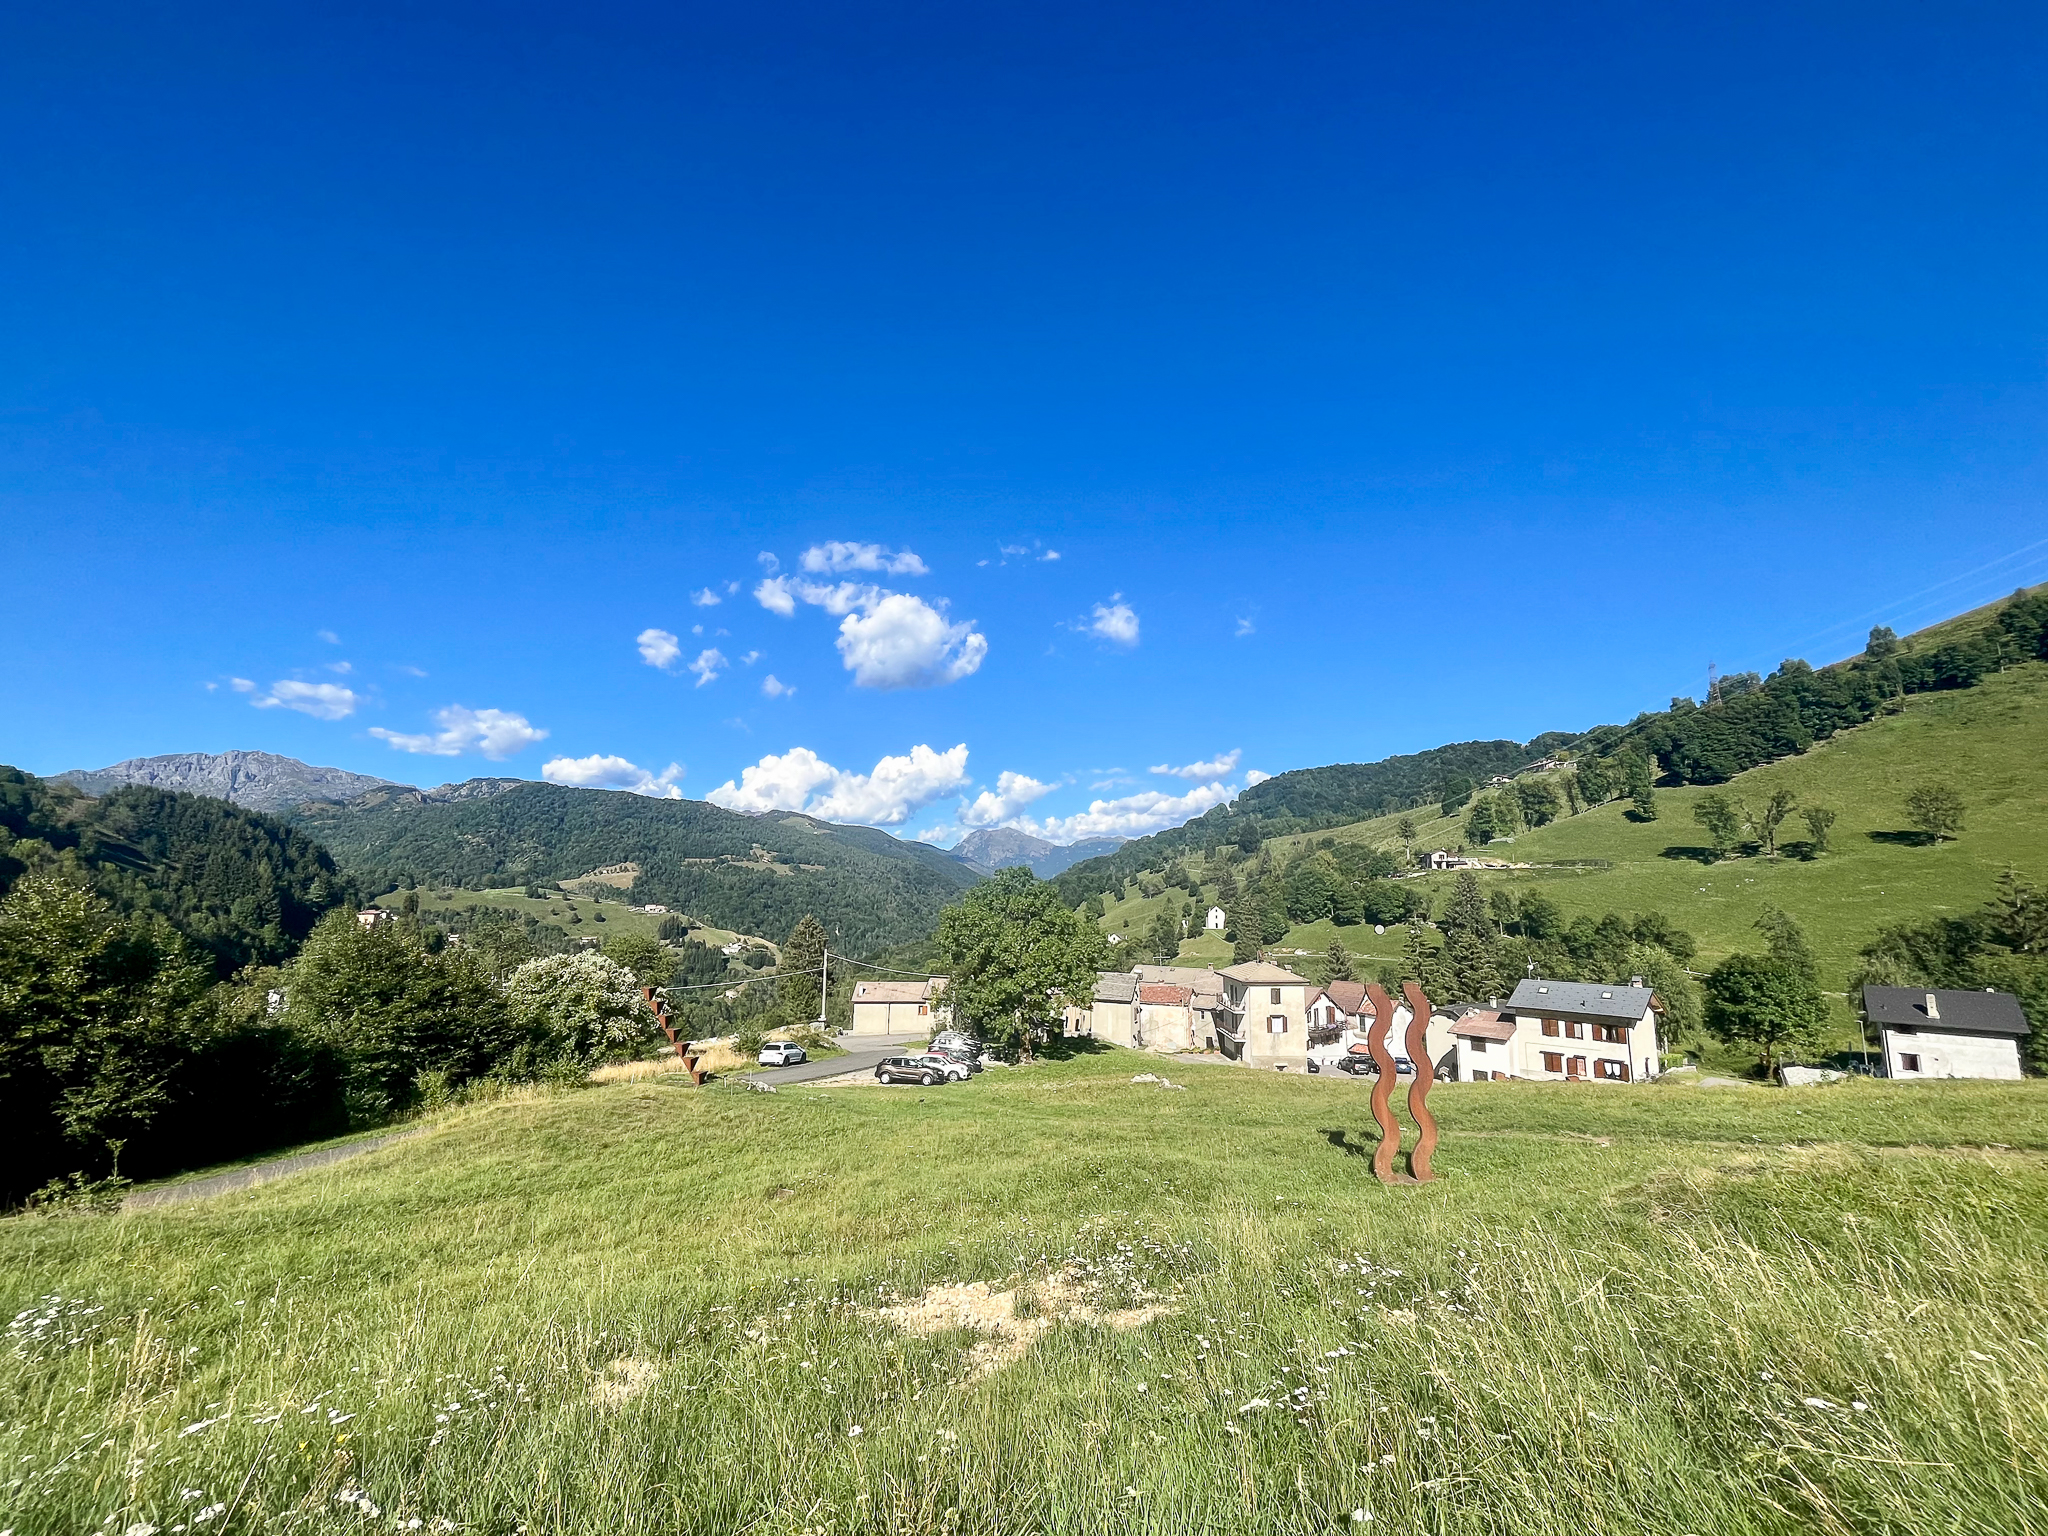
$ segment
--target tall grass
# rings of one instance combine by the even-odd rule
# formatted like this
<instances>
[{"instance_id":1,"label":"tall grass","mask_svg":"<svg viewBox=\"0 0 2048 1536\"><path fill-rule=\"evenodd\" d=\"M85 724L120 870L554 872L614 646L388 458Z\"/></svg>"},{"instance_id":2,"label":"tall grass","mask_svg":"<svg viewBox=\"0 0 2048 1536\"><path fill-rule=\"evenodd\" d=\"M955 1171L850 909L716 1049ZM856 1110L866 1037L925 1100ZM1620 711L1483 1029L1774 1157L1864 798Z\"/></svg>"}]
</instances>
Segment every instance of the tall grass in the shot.
<instances>
[{"instance_id":1,"label":"tall grass","mask_svg":"<svg viewBox=\"0 0 2048 1536\"><path fill-rule=\"evenodd\" d=\"M1136 1059L1124 1053L985 1076L964 1089L754 1094L644 1082L506 1104L335 1170L165 1214L13 1221L0 1228L0 1282L21 1309L0 1350L0 1530L396 1530L842 1533L1027 1531L2048 1532L2048 1172L2037 1148L2048 1100L2039 1087L1934 1089L1901 1139L1884 1089L1729 1098L1601 1088L1444 1091L1440 1183L1391 1191L1372 1184L1361 1156L1364 1096L1342 1085L1192 1069L1184 1094L1129 1083ZM952 1280L1022 1283L1076 1275L1109 1304L1167 1295L1177 1311L1134 1330L1056 1322L1011 1366L974 1378L972 1331L913 1336L876 1319L877 1304ZM1801 1135L1823 1106L1829 1134Z\"/></svg>"}]
</instances>

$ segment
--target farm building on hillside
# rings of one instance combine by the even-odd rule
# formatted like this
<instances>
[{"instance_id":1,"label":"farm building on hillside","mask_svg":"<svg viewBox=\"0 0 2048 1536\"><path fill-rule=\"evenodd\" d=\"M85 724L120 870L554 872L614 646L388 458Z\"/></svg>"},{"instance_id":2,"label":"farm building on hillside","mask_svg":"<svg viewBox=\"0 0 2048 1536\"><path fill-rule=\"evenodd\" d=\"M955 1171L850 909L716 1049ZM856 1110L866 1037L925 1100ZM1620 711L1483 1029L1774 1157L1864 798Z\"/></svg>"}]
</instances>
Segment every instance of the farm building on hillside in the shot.
<instances>
[{"instance_id":1,"label":"farm building on hillside","mask_svg":"<svg viewBox=\"0 0 2048 1536\"><path fill-rule=\"evenodd\" d=\"M1212 931L1221 932L1226 928L1228 919L1224 909L1219 906L1211 906L1206 913L1204 924L1205 931Z\"/></svg>"},{"instance_id":2,"label":"farm building on hillside","mask_svg":"<svg viewBox=\"0 0 2048 1536\"><path fill-rule=\"evenodd\" d=\"M2024 1012L2013 995L1994 991L1865 986L1861 995L1865 1021L1880 1030L1886 1074L1894 1079L1979 1078L2016 1080L2022 1077L2019 1040L2031 1031Z\"/></svg>"},{"instance_id":3,"label":"farm building on hillside","mask_svg":"<svg viewBox=\"0 0 2048 1536\"><path fill-rule=\"evenodd\" d=\"M851 1035L898 1035L928 1032L940 1026L941 1000L947 978L935 977L923 980L856 981L851 999Z\"/></svg>"}]
</instances>

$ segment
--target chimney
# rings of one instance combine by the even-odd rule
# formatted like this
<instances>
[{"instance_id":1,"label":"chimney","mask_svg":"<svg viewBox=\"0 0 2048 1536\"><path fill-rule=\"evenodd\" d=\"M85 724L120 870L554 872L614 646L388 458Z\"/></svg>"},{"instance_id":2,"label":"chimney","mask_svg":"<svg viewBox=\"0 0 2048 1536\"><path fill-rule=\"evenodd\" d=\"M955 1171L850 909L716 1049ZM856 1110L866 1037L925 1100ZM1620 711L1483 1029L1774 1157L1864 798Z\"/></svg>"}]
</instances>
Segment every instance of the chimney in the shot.
<instances>
[{"instance_id":1,"label":"chimney","mask_svg":"<svg viewBox=\"0 0 2048 1536\"><path fill-rule=\"evenodd\" d=\"M1629 983L1632 988L1641 988L1644 984L1643 977L1639 975L1632 975Z\"/></svg>"},{"instance_id":2,"label":"chimney","mask_svg":"<svg viewBox=\"0 0 2048 1536\"><path fill-rule=\"evenodd\" d=\"M1940 1017L1937 998L1935 993L1930 991L1925 994L1925 1010L1928 1018L1938 1020Z\"/></svg>"}]
</instances>

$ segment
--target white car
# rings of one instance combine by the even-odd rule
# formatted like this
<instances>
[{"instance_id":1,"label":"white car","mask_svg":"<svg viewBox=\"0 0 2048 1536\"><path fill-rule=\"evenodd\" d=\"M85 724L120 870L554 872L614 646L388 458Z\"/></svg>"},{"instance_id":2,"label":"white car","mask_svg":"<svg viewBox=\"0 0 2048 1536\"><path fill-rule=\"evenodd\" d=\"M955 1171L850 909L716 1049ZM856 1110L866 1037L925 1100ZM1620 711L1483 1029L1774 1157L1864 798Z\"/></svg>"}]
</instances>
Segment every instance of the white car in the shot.
<instances>
[{"instance_id":1,"label":"white car","mask_svg":"<svg viewBox=\"0 0 2048 1536\"><path fill-rule=\"evenodd\" d=\"M807 1055L802 1047L792 1042L771 1041L764 1044L758 1059L760 1065L778 1067L796 1064L808 1060Z\"/></svg>"}]
</instances>

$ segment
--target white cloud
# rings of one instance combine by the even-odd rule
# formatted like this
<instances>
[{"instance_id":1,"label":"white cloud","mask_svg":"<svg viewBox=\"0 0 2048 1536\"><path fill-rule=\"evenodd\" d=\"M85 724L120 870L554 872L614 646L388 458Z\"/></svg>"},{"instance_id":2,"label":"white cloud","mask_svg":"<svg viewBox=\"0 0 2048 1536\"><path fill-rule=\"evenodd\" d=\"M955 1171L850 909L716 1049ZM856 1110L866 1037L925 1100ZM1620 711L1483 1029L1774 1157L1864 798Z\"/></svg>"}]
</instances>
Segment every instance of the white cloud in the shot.
<instances>
[{"instance_id":1,"label":"white cloud","mask_svg":"<svg viewBox=\"0 0 2048 1536\"><path fill-rule=\"evenodd\" d=\"M1049 549L1039 557L1042 562L1055 562L1061 559L1061 553L1055 549Z\"/></svg>"},{"instance_id":2,"label":"white cloud","mask_svg":"<svg viewBox=\"0 0 2048 1536\"><path fill-rule=\"evenodd\" d=\"M976 672L987 654L988 642L969 622L949 624L938 611L917 597L892 593L865 615L850 615L842 621L838 650L858 686L886 689L944 686Z\"/></svg>"},{"instance_id":3,"label":"white cloud","mask_svg":"<svg viewBox=\"0 0 2048 1536\"><path fill-rule=\"evenodd\" d=\"M679 639L675 634L659 628L648 628L640 633L636 642L640 654L646 664L664 669L670 668L680 655Z\"/></svg>"},{"instance_id":4,"label":"white cloud","mask_svg":"<svg viewBox=\"0 0 2048 1536\"><path fill-rule=\"evenodd\" d=\"M694 605L702 607L718 606L722 601L722 596L708 586L691 594L691 601Z\"/></svg>"},{"instance_id":5,"label":"white cloud","mask_svg":"<svg viewBox=\"0 0 2048 1536\"><path fill-rule=\"evenodd\" d=\"M772 672L765 677L761 686L761 692L770 699L792 695L797 691L795 686L782 683Z\"/></svg>"},{"instance_id":6,"label":"white cloud","mask_svg":"<svg viewBox=\"0 0 2048 1536\"><path fill-rule=\"evenodd\" d=\"M949 623L938 608L921 598L849 581L831 585L778 575L759 582L753 594L763 607L786 617L793 615L798 601L843 618L837 643L844 665L859 686L884 689L944 686L976 672L989 649L986 637L976 632L972 621Z\"/></svg>"},{"instance_id":7,"label":"white cloud","mask_svg":"<svg viewBox=\"0 0 2048 1536\"><path fill-rule=\"evenodd\" d=\"M761 652L757 650L750 650L738 658L743 665L750 666L761 657Z\"/></svg>"},{"instance_id":8,"label":"white cloud","mask_svg":"<svg viewBox=\"0 0 2048 1536\"><path fill-rule=\"evenodd\" d=\"M697 687L701 687L715 680L728 665L726 657L717 648L707 648L701 652L695 660L688 664L688 670L697 677Z\"/></svg>"},{"instance_id":9,"label":"white cloud","mask_svg":"<svg viewBox=\"0 0 2048 1536\"><path fill-rule=\"evenodd\" d=\"M796 747L781 755L770 754L743 770L737 783L730 780L705 796L710 802L735 810L758 813L773 810L800 811L826 820L881 826L899 825L924 806L965 786L968 749L964 742L941 754L921 743L902 756L883 756L868 775L850 772L829 765L808 748Z\"/></svg>"},{"instance_id":10,"label":"white cloud","mask_svg":"<svg viewBox=\"0 0 2048 1536\"><path fill-rule=\"evenodd\" d=\"M761 551L757 556L757 560L765 572L772 574L780 568L779 558L773 553L768 551Z\"/></svg>"},{"instance_id":11,"label":"white cloud","mask_svg":"<svg viewBox=\"0 0 2048 1536\"><path fill-rule=\"evenodd\" d=\"M1191 780L1214 780L1233 772L1242 754L1241 749L1233 749L1213 760L1196 762L1179 766L1160 764L1152 766L1149 771L1155 774L1168 775Z\"/></svg>"},{"instance_id":12,"label":"white cloud","mask_svg":"<svg viewBox=\"0 0 2048 1536\"><path fill-rule=\"evenodd\" d=\"M1247 637L1255 633L1256 627L1251 617L1240 616L1236 621L1234 636L1238 638Z\"/></svg>"},{"instance_id":13,"label":"white cloud","mask_svg":"<svg viewBox=\"0 0 2048 1536\"><path fill-rule=\"evenodd\" d=\"M1025 808L1052 791L1055 786L1015 772L1005 771L1000 774L995 791L984 789L971 803L962 801L958 814L959 823L968 827L988 827L1010 822L1020 817Z\"/></svg>"},{"instance_id":14,"label":"white cloud","mask_svg":"<svg viewBox=\"0 0 2048 1536\"><path fill-rule=\"evenodd\" d=\"M324 669L339 675L347 675L352 673L354 669L351 662L345 660L327 664Z\"/></svg>"},{"instance_id":15,"label":"white cloud","mask_svg":"<svg viewBox=\"0 0 2048 1536\"><path fill-rule=\"evenodd\" d=\"M337 645L341 644L338 635L330 629L322 629L316 632L316 637L325 643Z\"/></svg>"},{"instance_id":16,"label":"white cloud","mask_svg":"<svg viewBox=\"0 0 2048 1536\"><path fill-rule=\"evenodd\" d=\"M555 758L542 765L542 777L549 782L568 786L619 789L655 798L682 799L677 783L684 775L683 767L673 761L662 774L656 775L619 756L594 754L583 758Z\"/></svg>"},{"instance_id":17,"label":"white cloud","mask_svg":"<svg viewBox=\"0 0 2048 1536\"><path fill-rule=\"evenodd\" d=\"M251 680L239 677L232 677L229 682L234 691L247 694L255 692L257 685Z\"/></svg>"},{"instance_id":18,"label":"white cloud","mask_svg":"<svg viewBox=\"0 0 2048 1536\"><path fill-rule=\"evenodd\" d=\"M549 731L535 727L518 713L492 709L473 710L457 704L433 712L439 731L431 733L405 734L374 726L368 734L388 742L394 749L416 754L455 757L473 748L492 760L501 760L548 737Z\"/></svg>"},{"instance_id":19,"label":"white cloud","mask_svg":"<svg viewBox=\"0 0 2048 1536\"><path fill-rule=\"evenodd\" d=\"M1274 775L1255 769L1248 769L1244 775L1246 788L1268 780Z\"/></svg>"},{"instance_id":20,"label":"white cloud","mask_svg":"<svg viewBox=\"0 0 2048 1536\"><path fill-rule=\"evenodd\" d=\"M1055 817L1034 825L1028 819L1014 823L1022 829L1056 842L1069 843L1084 838L1102 836L1136 837L1180 824L1234 797L1236 790L1219 782L1192 788L1180 797L1154 791L1145 791L1118 799L1093 801L1086 811L1065 818Z\"/></svg>"},{"instance_id":21,"label":"white cloud","mask_svg":"<svg viewBox=\"0 0 2048 1536\"><path fill-rule=\"evenodd\" d=\"M253 706L259 708L284 707L324 720L340 720L352 714L361 700L350 688L335 684L282 680L273 683L269 691L252 699ZM235 679L237 691L253 692L254 684L244 686L245 680Z\"/></svg>"},{"instance_id":22,"label":"white cloud","mask_svg":"<svg viewBox=\"0 0 2048 1536\"><path fill-rule=\"evenodd\" d=\"M1092 619L1086 626L1086 631L1100 638L1122 646L1134 646L1139 642L1140 625L1138 617L1130 606L1121 601L1122 593L1113 595L1108 604L1097 603L1092 610Z\"/></svg>"},{"instance_id":23,"label":"white cloud","mask_svg":"<svg viewBox=\"0 0 2048 1536\"><path fill-rule=\"evenodd\" d=\"M429 674L424 670L416 666L402 664L394 666L394 670L404 675L420 679L426 678Z\"/></svg>"},{"instance_id":24,"label":"white cloud","mask_svg":"<svg viewBox=\"0 0 2048 1536\"><path fill-rule=\"evenodd\" d=\"M772 576L761 581L754 589L753 595L762 607L785 617L793 616L796 605L788 577Z\"/></svg>"},{"instance_id":25,"label":"white cloud","mask_svg":"<svg viewBox=\"0 0 2048 1536\"><path fill-rule=\"evenodd\" d=\"M809 572L838 574L850 571L872 571L895 575L928 575L928 568L920 557L908 550L893 552L879 544L829 541L806 549L800 560L801 567Z\"/></svg>"}]
</instances>

